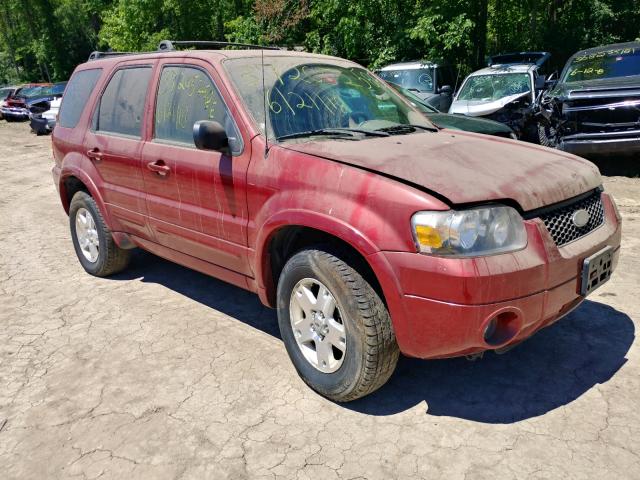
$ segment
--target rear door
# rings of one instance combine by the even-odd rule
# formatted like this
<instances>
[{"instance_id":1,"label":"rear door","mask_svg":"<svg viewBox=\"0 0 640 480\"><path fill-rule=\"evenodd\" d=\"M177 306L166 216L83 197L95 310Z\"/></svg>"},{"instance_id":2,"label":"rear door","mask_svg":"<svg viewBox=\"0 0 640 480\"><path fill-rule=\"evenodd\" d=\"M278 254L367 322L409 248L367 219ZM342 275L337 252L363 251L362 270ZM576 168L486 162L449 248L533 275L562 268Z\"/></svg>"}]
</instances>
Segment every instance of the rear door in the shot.
<instances>
[{"instance_id":1,"label":"rear door","mask_svg":"<svg viewBox=\"0 0 640 480\"><path fill-rule=\"evenodd\" d=\"M91 128L87 132L84 143L87 149L86 154L94 164L99 174L99 186L104 200L111 213L114 223L113 228L146 238L151 238L146 222L147 209L144 194L144 186L140 163L142 150L148 91L153 72L154 62L137 63L132 61L120 64L110 77L94 109Z\"/></svg>"},{"instance_id":2,"label":"rear door","mask_svg":"<svg viewBox=\"0 0 640 480\"><path fill-rule=\"evenodd\" d=\"M211 65L196 59L177 62L174 58L160 61L157 72L152 139L145 144L142 154L143 174L146 192L150 227L160 244L244 275L252 275L248 264L247 235L246 176L250 156L249 147L244 145L238 126L218 87L220 83ZM214 120L224 126L230 139L232 155L196 149L193 139L193 124L200 120Z\"/></svg>"}]
</instances>

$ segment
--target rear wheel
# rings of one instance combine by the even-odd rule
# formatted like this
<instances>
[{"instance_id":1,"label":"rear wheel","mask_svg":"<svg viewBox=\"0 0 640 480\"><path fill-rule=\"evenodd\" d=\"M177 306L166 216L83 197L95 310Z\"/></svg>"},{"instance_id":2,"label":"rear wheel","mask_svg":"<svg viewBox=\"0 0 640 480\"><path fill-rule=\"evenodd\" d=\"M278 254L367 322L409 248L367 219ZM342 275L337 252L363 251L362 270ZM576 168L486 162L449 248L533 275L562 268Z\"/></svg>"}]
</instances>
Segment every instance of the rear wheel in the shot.
<instances>
[{"instance_id":1,"label":"rear wheel","mask_svg":"<svg viewBox=\"0 0 640 480\"><path fill-rule=\"evenodd\" d=\"M280 277L278 287L278 316L280 331L288 353L301 378L312 388L325 397L341 402L354 400L373 392L385 383L394 371L399 356L399 352L388 311L379 295L357 270L352 267L347 257L318 248L300 251L288 260Z\"/></svg>"},{"instance_id":2,"label":"rear wheel","mask_svg":"<svg viewBox=\"0 0 640 480\"><path fill-rule=\"evenodd\" d=\"M70 229L75 250L79 260L85 270L90 274L101 277L108 276L123 270L129 263L131 251L119 248L107 227L94 199L84 191L79 191L73 196L70 206L69 213Z\"/></svg>"}]
</instances>

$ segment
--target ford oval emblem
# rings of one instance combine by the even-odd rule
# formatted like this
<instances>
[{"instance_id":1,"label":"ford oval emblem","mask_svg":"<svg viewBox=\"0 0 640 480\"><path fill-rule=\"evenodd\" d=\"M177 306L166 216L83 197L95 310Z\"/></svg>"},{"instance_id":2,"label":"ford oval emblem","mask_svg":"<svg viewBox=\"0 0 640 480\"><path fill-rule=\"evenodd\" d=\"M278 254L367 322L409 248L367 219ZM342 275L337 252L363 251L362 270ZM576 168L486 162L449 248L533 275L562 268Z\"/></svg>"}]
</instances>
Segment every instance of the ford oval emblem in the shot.
<instances>
[{"instance_id":1,"label":"ford oval emblem","mask_svg":"<svg viewBox=\"0 0 640 480\"><path fill-rule=\"evenodd\" d=\"M573 223L577 228L581 228L585 227L588 223L590 219L590 215L588 211L584 209L579 209L574 212L571 218Z\"/></svg>"}]
</instances>

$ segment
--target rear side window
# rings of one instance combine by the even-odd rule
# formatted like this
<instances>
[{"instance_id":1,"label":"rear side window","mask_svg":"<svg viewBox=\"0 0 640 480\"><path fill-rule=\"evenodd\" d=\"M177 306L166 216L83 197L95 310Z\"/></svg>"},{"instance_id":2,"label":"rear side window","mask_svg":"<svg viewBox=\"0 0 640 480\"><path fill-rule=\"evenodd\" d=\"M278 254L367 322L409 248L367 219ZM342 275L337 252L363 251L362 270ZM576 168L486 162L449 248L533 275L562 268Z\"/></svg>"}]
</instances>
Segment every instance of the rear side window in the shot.
<instances>
[{"instance_id":1,"label":"rear side window","mask_svg":"<svg viewBox=\"0 0 640 480\"><path fill-rule=\"evenodd\" d=\"M139 137L141 136L141 128L147 90L152 71L151 67L137 67L118 70L110 80L101 98L97 113L96 130L101 131Z\"/></svg>"},{"instance_id":2,"label":"rear side window","mask_svg":"<svg viewBox=\"0 0 640 480\"><path fill-rule=\"evenodd\" d=\"M233 120L216 87L208 75L202 70L192 67L178 67L171 66L163 68L158 89L155 117L155 138L157 139L194 145L193 134L193 124L200 120L210 120L218 122L224 127L227 133L232 153L237 154L241 152L242 148L241 140Z\"/></svg>"},{"instance_id":3,"label":"rear side window","mask_svg":"<svg viewBox=\"0 0 640 480\"><path fill-rule=\"evenodd\" d=\"M68 84L68 89L60 108L58 125L67 128L74 128L77 124L88 100L102 72L102 69L91 69L81 71L74 74Z\"/></svg>"}]
</instances>

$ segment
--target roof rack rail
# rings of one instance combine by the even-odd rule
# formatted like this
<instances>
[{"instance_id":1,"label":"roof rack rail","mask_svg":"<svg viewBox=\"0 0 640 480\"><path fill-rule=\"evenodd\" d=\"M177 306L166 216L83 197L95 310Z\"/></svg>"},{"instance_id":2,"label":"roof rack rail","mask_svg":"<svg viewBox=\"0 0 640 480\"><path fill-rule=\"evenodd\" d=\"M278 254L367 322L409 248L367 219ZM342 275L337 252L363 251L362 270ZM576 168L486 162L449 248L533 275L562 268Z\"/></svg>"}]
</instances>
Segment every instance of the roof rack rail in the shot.
<instances>
[{"instance_id":1,"label":"roof rack rail","mask_svg":"<svg viewBox=\"0 0 640 480\"><path fill-rule=\"evenodd\" d=\"M169 51L176 50L176 47L212 47L215 49L220 49L228 47L236 47L250 49L273 50L282 50L286 47L269 46L231 42L213 41L184 41L162 40L158 47L158 51Z\"/></svg>"},{"instance_id":2,"label":"roof rack rail","mask_svg":"<svg viewBox=\"0 0 640 480\"><path fill-rule=\"evenodd\" d=\"M228 47L234 47L250 49L273 50L287 50L286 47L269 46L231 42L211 41L184 41L162 40L159 44L157 52L164 52L175 51L177 47L207 47L216 49L220 49ZM143 52L132 52L94 51L89 56L88 61L96 60L113 56L136 55L154 53L149 51Z\"/></svg>"},{"instance_id":3,"label":"roof rack rail","mask_svg":"<svg viewBox=\"0 0 640 480\"><path fill-rule=\"evenodd\" d=\"M105 52L99 51L93 51L89 56L88 61L96 60L102 58L104 58L112 56L133 55L145 53L150 53L148 52L117 52L109 51Z\"/></svg>"}]
</instances>

